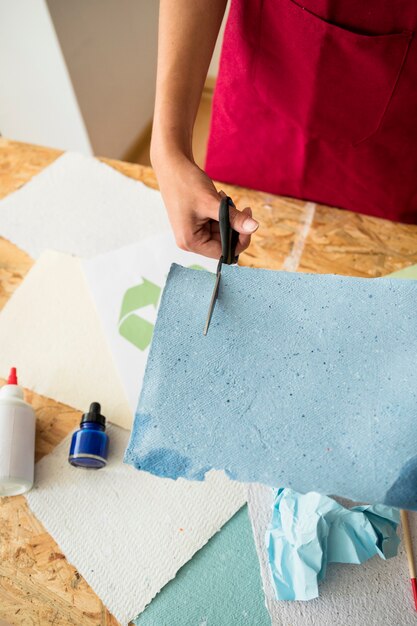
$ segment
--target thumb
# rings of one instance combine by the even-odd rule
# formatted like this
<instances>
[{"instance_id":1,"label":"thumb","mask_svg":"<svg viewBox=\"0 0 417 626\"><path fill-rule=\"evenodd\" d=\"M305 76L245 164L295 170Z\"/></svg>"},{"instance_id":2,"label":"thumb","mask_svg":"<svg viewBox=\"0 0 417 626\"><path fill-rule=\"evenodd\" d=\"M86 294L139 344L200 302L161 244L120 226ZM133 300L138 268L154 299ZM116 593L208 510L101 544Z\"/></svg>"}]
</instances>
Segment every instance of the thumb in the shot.
<instances>
[{"instance_id":1,"label":"thumb","mask_svg":"<svg viewBox=\"0 0 417 626\"><path fill-rule=\"evenodd\" d=\"M234 207L230 206L229 209L230 224L234 230L242 234L251 234L255 232L259 226L259 223L251 217L249 213L240 211Z\"/></svg>"}]
</instances>

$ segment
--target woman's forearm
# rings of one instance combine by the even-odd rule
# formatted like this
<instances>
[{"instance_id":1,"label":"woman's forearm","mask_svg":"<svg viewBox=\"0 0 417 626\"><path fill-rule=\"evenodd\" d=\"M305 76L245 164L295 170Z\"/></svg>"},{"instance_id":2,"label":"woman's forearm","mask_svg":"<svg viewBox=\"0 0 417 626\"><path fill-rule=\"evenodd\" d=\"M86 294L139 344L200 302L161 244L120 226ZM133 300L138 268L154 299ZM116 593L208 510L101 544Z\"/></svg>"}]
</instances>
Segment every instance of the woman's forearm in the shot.
<instances>
[{"instance_id":1,"label":"woman's forearm","mask_svg":"<svg viewBox=\"0 0 417 626\"><path fill-rule=\"evenodd\" d=\"M218 220L220 196L213 182L194 162L192 151L192 137L195 120L207 72L226 6L226 0L160 0L157 86L155 111L151 147L151 159L168 213L177 244L181 248L218 259L222 253ZM250 207L240 211L231 206L229 215L232 227L239 232L239 241L236 252L239 253L249 245L251 233L255 231L258 225L251 217Z\"/></svg>"},{"instance_id":2,"label":"woman's forearm","mask_svg":"<svg viewBox=\"0 0 417 626\"><path fill-rule=\"evenodd\" d=\"M165 154L182 154L192 160L192 132L207 72L226 6L227 0L160 0L157 83L155 109L151 151L151 157L154 164Z\"/></svg>"}]
</instances>

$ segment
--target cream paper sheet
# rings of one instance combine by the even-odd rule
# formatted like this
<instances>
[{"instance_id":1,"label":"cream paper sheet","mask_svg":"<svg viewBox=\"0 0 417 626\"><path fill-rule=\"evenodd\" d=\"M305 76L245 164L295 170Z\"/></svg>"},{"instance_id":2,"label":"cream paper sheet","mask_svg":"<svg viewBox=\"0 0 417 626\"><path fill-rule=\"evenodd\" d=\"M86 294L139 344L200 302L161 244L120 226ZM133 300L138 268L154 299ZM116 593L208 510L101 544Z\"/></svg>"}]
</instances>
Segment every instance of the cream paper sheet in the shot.
<instances>
[{"instance_id":1,"label":"cream paper sheet","mask_svg":"<svg viewBox=\"0 0 417 626\"><path fill-rule=\"evenodd\" d=\"M20 383L27 388L83 411L87 410L92 401L101 402L103 414L111 421L125 428L130 428L133 414L129 406L125 392L101 328L99 319L78 258L52 251L46 251L40 257L0 314L0 375L5 378L11 366L17 366Z\"/></svg>"}]
</instances>

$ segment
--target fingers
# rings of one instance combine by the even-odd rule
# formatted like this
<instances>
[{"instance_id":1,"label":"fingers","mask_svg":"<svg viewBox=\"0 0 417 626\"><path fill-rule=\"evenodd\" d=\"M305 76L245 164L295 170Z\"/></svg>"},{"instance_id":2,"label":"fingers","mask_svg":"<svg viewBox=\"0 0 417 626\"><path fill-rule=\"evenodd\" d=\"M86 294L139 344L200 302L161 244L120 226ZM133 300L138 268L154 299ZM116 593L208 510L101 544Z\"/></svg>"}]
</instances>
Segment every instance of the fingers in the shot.
<instances>
[{"instance_id":1,"label":"fingers","mask_svg":"<svg viewBox=\"0 0 417 626\"><path fill-rule=\"evenodd\" d=\"M231 206L229 210L230 221L232 228L243 235L250 235L254 233L259 227L259 223L255 220L252 217L249 213L244 211L240 211L234 207Z\"/></svg>"},{"instance_id":2,"label":"fingers","mask_svg":"<svg viewBox=\"0 0 417 626\"><path fill-rule=\"evenodd\" d=\"M238 243L236 247L236 254L238 255L246 249L250 244L251 238L251 234L239 234ZM215 239L221 242L219 222L212 220L210 224L211 236L212 239ZM242 215L247 217L252 218L252 211L250 207L246 207L242 212Z\"/></svg>"},{"instance_id":3,"label":"fingers","mask_svg":"<svg viewBox=\"0 0 417 626\"><path fill-rule=\"evenodd\" d=\"M181 229L181 237L177 237L177 244L181 249L213 258L218 258L222 255L221 244L221 238L218 221L211 220L195 231L191 231L187 233L186 229ZM251 234L240 233L236 250L237 255L244 251L249 246L251 239ZM242 212L237 211L241 217L242 221L252 218L252 211L250 207L246 207Z\"/></svg>"},{"instance_id":4,"label":"fingers","mask_svg":"<svg viewBox=\"0 0 417 626\"><path fill-rule=\"evenodd\" d=\"M220 240L212 239L205 242L199 243L194 244L192 251L198 254L215 259L219 259L222 253Z\"/></svg>"},{"instance_id":5,"label":"fingers","mask_svg":"<svg viewBox=\"0 0 417 626\"><path fill-rule=\"evenodd\" d=\"M177 244L182 249L212 258L218 258L222 255L219 222L219 197L225 197L224 191L218 193L201 195L198 204L194 205L192 211L188 215L184 210L174 213L175 222L170 215L174 231L176 235ZM230 205L229 209L230 223L233 229L239 233L239 239L236 248L236 254L240 254L249 246L252 233L256 231L259 225L257 221L253 219L250 207L246 207L242 212Z\"/></svg>"},{"instance_id":6,"label":"fingers","mask_svg":"<svg viewBox=\"0 0 417 626\"><path fill-rule=\"evenodd\" d=\"M206 224L205 226L195 231L189 230L185 228L181 229L177 235L176 233L176 242L179 248L185 251L190 252L213 258L220 258L221 254L221 240L219 231L212 233L209 224Z\"/></svg>"},{"instance_id":7,"label":"fingers","mask_svg":"<svg viewBox=\"0 0 417 626\"><path fill-rule=\"evenodd\" d=\"M236 253L237 255L244 251L249 245L251 240L251 235L249 234L240 234L239 237L238 243L236 247ZM247 207L241 212L247 216L252 217L252 211L250 207Z\"/></svg>"},{"instance_id":8,"label":"fingers","mask_svg":"<svg viewBox=\"0 0 417 626\"><path fill-rule=\"evenodd\" d=\"M229 217L232 228L243 235L251 235L258 229L259 223L252 218L252 212L240 211L234 206L229 206ZM200 218L210 219L218 223L219 217L219 208L218 199L213 196L208 204L203 207L204 215L205 216L199 215ZM227 197L224 191L220 190L216 195L222 197Z\"/></svg>"}]
</instances>

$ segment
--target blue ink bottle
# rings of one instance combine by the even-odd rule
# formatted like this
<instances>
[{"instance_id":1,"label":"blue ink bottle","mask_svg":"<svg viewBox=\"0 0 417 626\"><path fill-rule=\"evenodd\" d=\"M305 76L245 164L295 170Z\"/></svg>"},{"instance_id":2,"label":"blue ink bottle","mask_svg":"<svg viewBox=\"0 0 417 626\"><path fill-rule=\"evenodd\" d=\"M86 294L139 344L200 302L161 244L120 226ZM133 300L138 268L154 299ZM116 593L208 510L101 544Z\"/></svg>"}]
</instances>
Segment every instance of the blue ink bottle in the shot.
<instances>
[{"instance_id":1,"label":"blue ink bottle","mask_svg":"<svg viewBox=\"0 0 417 626\"><path fill-rule=\"evenodd\" d=\"M89 412L83 414L80 424L80 429L73 434L71 442L68 460L73 466L94 469L98 469L105 466L107 462L108 448L108 444L109 438L105 431L105 426L106 418L101 413L101 407L99 403L93 402L90 406Z\"/></svg>"}]
</instances>

